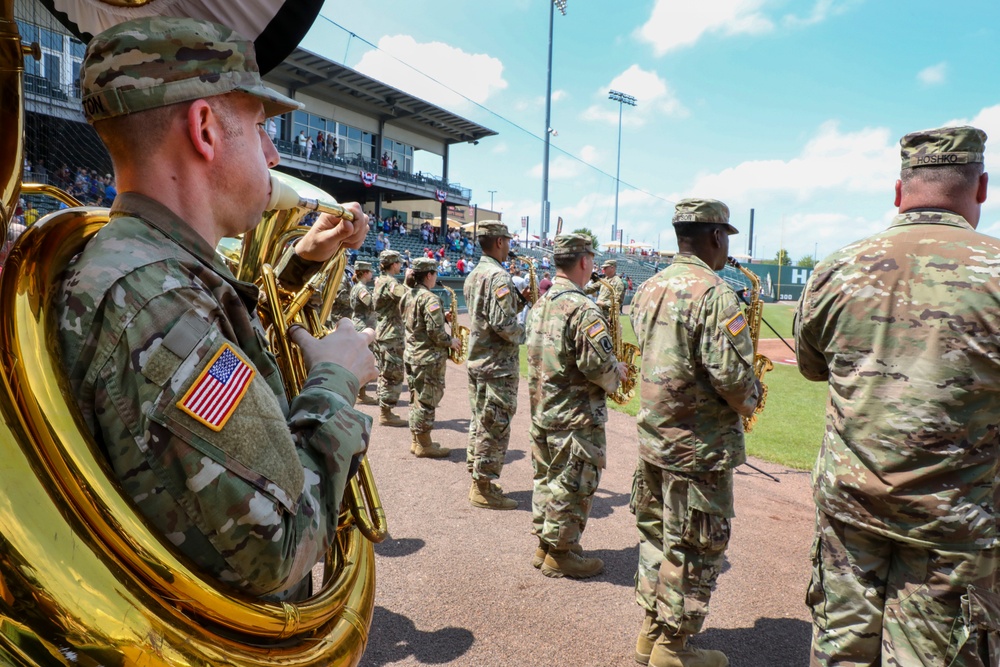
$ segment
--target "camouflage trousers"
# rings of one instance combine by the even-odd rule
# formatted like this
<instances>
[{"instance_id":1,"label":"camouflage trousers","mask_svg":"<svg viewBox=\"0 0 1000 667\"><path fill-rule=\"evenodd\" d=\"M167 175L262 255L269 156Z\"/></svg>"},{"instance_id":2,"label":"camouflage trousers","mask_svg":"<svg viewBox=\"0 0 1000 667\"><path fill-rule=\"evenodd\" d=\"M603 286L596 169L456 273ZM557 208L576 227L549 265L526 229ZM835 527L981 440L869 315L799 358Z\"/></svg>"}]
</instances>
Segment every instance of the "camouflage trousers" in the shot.
<instances>
[{"instance_id":1,"label":"camouflage trousers","mask_svg":"<svg viewBox=\"0 0 1000 667\"><path fill-rule=\"evenodd\" d=\"M902 542L844 523L818 510L816 534L812 550L813 572L805 600L813 615L812 666L892 665L902 667L996 667L1000 662L1000 597L997 593L997 549L959 552L932 549Z\"/></svg>"},{"instance_id":2,"label":"camouflage trousers","mask_svg":"<svg viewBox=\"0 0 1000 667\"><path fill-rule=\"evenodd\" d=\"M552 548L567 549L579 542L586 525L594 496L600 481L601 471L605 465L606 442L604 425L589 426L575 430L555 431L543 429L532 424L530 434L532 443L533 483L532 508L532 532Z\"/></svg>"},{"instance_id":3,"label":"camouflage trousers","mask_svg":"<svg viewBox=\"0 0 1000 667\"><path fill-rule=\"evenodd\" d=\"M409 387L415 399L411 406L408 414L409 428L412 433L422 433L429 432L433 429L436 409L444 395L445 385L445 375L447 359L443 358L439 362L419 365L406 364L406 373L409 380Z\"/></svg>"},{"instance_id":4,"label":"camouflage trousers","mask_svg":"<svg viewBox=\"0 0 1000 667\"><path fill-rule=\"evenodd\" d=\"M474 479L498 479L501 473L510 437L510 424L517 407L517 393L519 378L516 371L512 375L488 378L469 377L470 422L467 452L467 466Z\"/></svg>"},{"instance_id":5,"label":"camouflage trousers","mask_svg":"<svg viewBox=\"0 0 1000 667\"><path fill-rule=\"evenodd\" d=\"M630 507L635 515L640 539L636 589L637 603L646 610L655 613L669 635L692 635L699 632L709 611L709 602L716 580L722 569L730 534L730 520L733 515L733 471L685 473L663 469L640 459L635 473Z\"/></svg>"},{"instance_id":6,"label":"camouflage trousers","mask_svg":"<svg viewBox=\"0 0 1000 667\"><path fill-rule=\"evenodd\" d=\"M395 406L399 399L404 378L404 365L403 360L404 342L402 338L397 338L386 341L376 341L374 350L379 372L377 383L377 394L379 405L383 408L390 408Z\"/></svg>"}]
</instances>

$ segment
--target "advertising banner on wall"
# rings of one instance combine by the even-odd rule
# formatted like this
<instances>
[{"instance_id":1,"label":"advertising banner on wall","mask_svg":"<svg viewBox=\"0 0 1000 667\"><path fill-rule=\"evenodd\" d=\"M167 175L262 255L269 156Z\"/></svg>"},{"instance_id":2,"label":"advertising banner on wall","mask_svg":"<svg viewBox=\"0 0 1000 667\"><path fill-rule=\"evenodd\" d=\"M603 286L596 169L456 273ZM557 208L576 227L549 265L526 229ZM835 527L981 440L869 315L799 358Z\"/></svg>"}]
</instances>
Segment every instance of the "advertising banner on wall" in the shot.
<instances>
[{"instance_id":1,"label":"advertising banner on wall","mask_svg":"<svg viewBox=\"0 0 1000 667\"><path fill-rule=\"evenodd\" d=\"M761 280L762 299L769 302L782 301L798 301L807 282L813 271L812 268L789 266L781 266L774 264L745 264L744 267L755 273Z\"/></svg>"}]
</instances>

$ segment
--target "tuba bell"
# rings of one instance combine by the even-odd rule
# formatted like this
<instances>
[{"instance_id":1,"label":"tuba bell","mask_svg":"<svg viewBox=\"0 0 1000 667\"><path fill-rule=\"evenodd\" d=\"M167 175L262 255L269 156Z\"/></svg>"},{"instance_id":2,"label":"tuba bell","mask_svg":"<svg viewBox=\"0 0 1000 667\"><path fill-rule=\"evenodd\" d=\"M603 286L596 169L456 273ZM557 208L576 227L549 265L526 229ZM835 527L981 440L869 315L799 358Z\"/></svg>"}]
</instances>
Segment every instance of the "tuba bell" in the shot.
<instances>
[{"instance_id":1,"label":"tuba bell","mask_svg":"<svg viewBox=\"0 0 1000 667\"><path fill-rule=\"evenodd\" d=\"M620 318L618 314L621 306L616 291L610 282L595 273L591 277L609 291L611 304L609 311L612 315L608 318L609 331L615 356L618 361L626 364L626 377L621 381L615 391L608 395L611 400L621 405L627 404L634 395L639 375L639 367L638 363L641 353L640 349L637 345L623 341Z\"/></svg>"}]
</instances>

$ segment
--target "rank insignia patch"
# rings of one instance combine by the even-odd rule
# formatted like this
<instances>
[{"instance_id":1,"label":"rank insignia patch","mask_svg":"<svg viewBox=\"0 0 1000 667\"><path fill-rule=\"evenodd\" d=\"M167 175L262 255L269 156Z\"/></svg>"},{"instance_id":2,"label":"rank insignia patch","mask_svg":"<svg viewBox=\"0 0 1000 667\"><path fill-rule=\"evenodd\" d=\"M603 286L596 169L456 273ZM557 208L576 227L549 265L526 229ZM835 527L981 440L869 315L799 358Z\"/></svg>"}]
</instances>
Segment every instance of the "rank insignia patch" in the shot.
<instances>
[{"instance_id":1,"label":"rank insignia patch","mask_svg":"<svg viewBox=\"0 0 1000 667\"><path fill-rule=\"evenodd\" d=\"M495 294L498 299L503 298L511 292L507 286L503 286L495 289Z\"/></svg>"},{"instance_id":2,"label":"rank insignia patch","mask_svg":"<svg viewBox=\"0 0 1000 667\"><path fill-rule=\"evenodd\" d=\"M214 431L220 431L234 412L248 389L256 371L236 353L227 342L220 349L204 371L200 375L182 399L177 402L178 407L198 421Z\"/></svg>"},{"instance_id":3,"label":"rank insignia patch","mask_svg":"<svg viewBox=\"0 0 1000 667\"><path fill-rule=\"evenodd\" d=\"M730 334L734 336L738 335L747 325L746 320L742 312L732 318L726 325L726 327Z\"/></svg>"}]
</instances>

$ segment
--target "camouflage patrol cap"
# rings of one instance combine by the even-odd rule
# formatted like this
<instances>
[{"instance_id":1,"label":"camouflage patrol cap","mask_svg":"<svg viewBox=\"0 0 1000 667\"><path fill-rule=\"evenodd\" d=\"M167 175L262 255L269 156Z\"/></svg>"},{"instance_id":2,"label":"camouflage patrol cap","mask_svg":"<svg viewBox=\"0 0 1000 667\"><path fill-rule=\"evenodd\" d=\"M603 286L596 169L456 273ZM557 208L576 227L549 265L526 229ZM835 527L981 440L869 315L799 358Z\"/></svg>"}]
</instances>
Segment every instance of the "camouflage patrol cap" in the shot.
<instances>
[{"instance_id":1,"label":"camouflage patrol cap","mask_svg":"<svg viewBox=\"0 0 1000 667\"><path fill-rule=\"evenodd\" d=\"M738 230L729 223L729 210L726 204L718 200L701 198L687 198L677 202L672 222L676 225L680 223L702 223L726 225L728 234L738 234Z\"/></svg>"},{"instance_id":2,"label":"camouflage patrol cap","mask_svg":"<svg viewBox=\"0 0 1000 667\"><path fill-rule=\"evenodd\" d=\"M436 261L430 258L423 257L413 260L412 265L413 272L438 272L438 265Z\"/></svg>"},{"instance_id":3,"label":"camouflage patrol cap","mask_svg":"<svg viewBox=\"0 0 1000 667\"><path fill-rule=\"evenodd\" d=\"M367 271L373 271L372 263L365 261L357 261L354 266L356 272Z\"/></svg>"},{"instance_id":4,"label":"camouflage patrol cap","mask_svg":"<svg viewBox=\"0 0 1000 667\"><path fill-rule=\"evenodd\" d=\"M588 236L572 233L556 236L553 242L553 251L555 256L577 254L583 252L595 254L592 243L592 239Z\"/></svg>"},{"instance_id":5,"label":"camouflage patrol cap","mask_svg":"<svg viewBox=\"0 0 1000 667\"><path fill-rule=\"evenodd\" d=\"M603 268L617 268L617 264L616 260L612 259L608 259L603 262L601 266Z\"/></svg>"},{"instance_id":6,"label":"camouflage patrol cap","mask_svg":"<svg viewBox=\"0 0 1000 667\"><path fill-rule=\"evenodd\" d=\"M900 140L902 164L902 169L930 166L942 166L983 162L987 136L982 130L969 126L959 126L925 130L907 134Z\"/></svg>"},{"instance_id":7,"label":"camouflage patrol cap","mask_svg":"<svg viewBox=\"0 0 1000 667\"><path fill-rule=\"evenodd\" d=\"M264 86L261 81L253 43L229 28L213 22L188 18L166 17L148 17L121 23L95 36L88 44L82 65L80 79L84 114L90 122L231 92L242 92L258 98L263 104L266 115L271 116L302 108L300 104Z\"/></svg>"},{"instance_id":8,"label":"camouflage patrol cap","mask_svg":"<svg viewBox=\"0 0 1000 667\"><path fill-rule=\"evenodd\" d=\"M390 250L384 250L379 255L379 260L380 266L388 266L394 263L401 262L401 257L398 251Z\"/></svg>"},{"instance_id":9,"label":"camouflage patrol cap","mask_svg":"<svg viewBox=\"0 0 1000 667\"><path fill-rule=\"evenodd\" d=\"M505 224L497 220L490 220L477 223L477 237L497 237L514 238Z\"/></svg>"}]
</instances>

